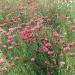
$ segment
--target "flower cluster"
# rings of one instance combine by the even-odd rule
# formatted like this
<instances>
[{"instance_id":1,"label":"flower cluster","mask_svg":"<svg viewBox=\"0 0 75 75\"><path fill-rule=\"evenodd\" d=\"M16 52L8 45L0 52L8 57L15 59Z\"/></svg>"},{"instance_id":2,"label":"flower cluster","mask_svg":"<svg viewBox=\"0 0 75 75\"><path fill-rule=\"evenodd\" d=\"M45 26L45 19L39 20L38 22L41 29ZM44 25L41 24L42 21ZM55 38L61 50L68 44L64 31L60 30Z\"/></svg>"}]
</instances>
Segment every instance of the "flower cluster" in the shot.
<instances>
[{"instance_id":1,"label":"flower cluster","mask_svg":"<svg viewBox=\"0 0 75 75\"><path fill-rule=\"evenodd\" d=\"M64 59L64 57L67 53L71 51L75 45L75 42L68 42L65 38L67 35L67 31L65 35L64 36L65 31L62 29L64 29L64 25L63 27L60 22L58 24L57 22L61 20L66 21L67 21L71 18L63 15L60 16L59 14L57 17L57 15L47 16L48 15L44 13L46 12L41 13L46 15L40 15L41 12L40 7L42 10L42 7L37 3L33 0L26 0L25 6L24 4L19 6L19 5L13 8L6 7L6 9L4 5L4 11L3 15L6 15L3 18L1 23L0 24L0 31L1 43L0 48L4 56L4 59L0 61L1 68L0 69L3 75L4 74L6 73L10 74L10 70L15 72L15 69L17 73L15 74L22 72L22 75L24 74L25 75L58 75L61 70L61 68L64 68L66 63ZM74 30L75 28L75 26L70 26L70 29ZM28 73L28 71L33 71L33 74L32 72ZM52 16L55 18L53 20ZM8 14L5 12L8 11ZM59 29L59 30L57 29L58 27ZM68 0L64 0L66 1ZM26 12L28 13L25 13Z\"/></svg>"}]
</instances>

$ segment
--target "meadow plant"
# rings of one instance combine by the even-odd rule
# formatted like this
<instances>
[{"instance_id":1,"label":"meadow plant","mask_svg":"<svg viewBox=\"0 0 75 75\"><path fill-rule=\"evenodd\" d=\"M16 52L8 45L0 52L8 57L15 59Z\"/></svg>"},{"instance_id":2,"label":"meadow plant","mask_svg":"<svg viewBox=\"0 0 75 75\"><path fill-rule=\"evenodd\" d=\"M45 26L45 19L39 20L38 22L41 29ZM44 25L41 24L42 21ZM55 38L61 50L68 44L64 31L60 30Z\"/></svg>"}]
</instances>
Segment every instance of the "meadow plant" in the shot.
<instances>
[{"instance_id":1,"label":"meadow plant","mask_svg":"<svg viewBox=\"0 0 75 75\"><path fill-rule=\"evenodd\" d=\"M1 41L0 48L3 54L4 59L0 60L0 66L1 75L61 75L65 74L65 68L67 68L67 61L66 56L67 52L71 51L75 44L74 42L70 42L65 39L66 36L68 36L66 30L64 29L69 27L66 26L66 22L67 22L71 19L67 16L62 14L59 14L61 13L56 11L61 9L56 8L55 12L53 12L56 7L52 7L52 9L49 9L49 6L44 8L41 7L44 7L37 2L38 1L30 0L18 0L20 1L15 1L15 3L9 3L9 1L6 1L6 5L5 3L2 7L1 16L2 21L0 23L0 36L2 40ZM69 26L70 30L73 30L74 33L75 26ZM65 25L61 25L65 23ZM47 10L48 8L49 10L49 11ZM3 10L3 14L2 12Z\"/></svg>"}]
</instances>

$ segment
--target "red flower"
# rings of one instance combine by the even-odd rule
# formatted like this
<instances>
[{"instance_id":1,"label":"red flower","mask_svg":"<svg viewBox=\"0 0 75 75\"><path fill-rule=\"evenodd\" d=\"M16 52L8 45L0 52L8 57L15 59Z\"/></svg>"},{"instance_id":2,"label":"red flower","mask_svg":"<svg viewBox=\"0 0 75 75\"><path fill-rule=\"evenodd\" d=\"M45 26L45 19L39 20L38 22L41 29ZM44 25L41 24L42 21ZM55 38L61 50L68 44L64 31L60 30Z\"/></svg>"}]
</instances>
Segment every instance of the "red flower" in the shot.
<instances>
[{"instance_id":1,"label":"red flower","mask_svg":"<svg viewBox=\"0 0 75 75\"><path fill-rule=\"evenodd\" d=\"M10 22L11 24L15 24L13 23L17 22L13 19L11 19Z\"/></svg>"},{"instance_id":2,"label":"red flower","mask_svg":"<svg viewBox=\"0 0 75 75\"><path fill-rule=\"evenodd\" d=\"M40 53L40 50L35 50L35 51L37 54Z\"/></svg>"}]
</instances>

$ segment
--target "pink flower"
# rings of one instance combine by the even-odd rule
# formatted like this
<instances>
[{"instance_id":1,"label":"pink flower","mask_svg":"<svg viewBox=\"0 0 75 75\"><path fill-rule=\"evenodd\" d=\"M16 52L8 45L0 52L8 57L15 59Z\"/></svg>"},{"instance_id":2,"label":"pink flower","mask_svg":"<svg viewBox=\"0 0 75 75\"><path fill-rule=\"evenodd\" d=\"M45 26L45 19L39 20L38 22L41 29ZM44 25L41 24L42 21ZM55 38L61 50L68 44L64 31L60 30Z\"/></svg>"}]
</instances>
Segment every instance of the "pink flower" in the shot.
<instances>
[{"instance_id":1,"label":"pink flower","mask_svg":"<svg viewBox=\"0 0 75 75\"><path fill-rule=\"evenodd\" d=\"M3 44L2 48L6 48L8 46L4 45Z\"/></svg>"},{"instance_id":2,"label":"pink flower","mask_svg":"<svg viewBox=\"0 0 75 75\"><path fill-rule=\"evenodd\" d=\"M53 21L49 18L46 20L49 22Z\"/></svg>"},{"instance_id":3,"label":"pink flower","mask_svg":"<svg viewBox=\"0 0 75 75\"><path fill-rule=\"evenodd\" d=\"M9 28L9 32L13 32L15 29L16 28Z\"/></svg>"},{"instance_id":4,"label":"pink flower","mask_svg":"<svg viewBox=\"0 0 75 75\"><path fill-rule=\"evenodd\" d=\"M35 57L32 57L31 60L33 62L35 62L36 58L35 60Z\"/></svg>"},{"instance_id":5,"label":"pink flower","mask_svg":"<svg viewBox=\"0 0 75 75\"><path fill-rule=\"evenodd\" d=\"M17 30L21 30L22 28L23 27L19 26L18 25Z\"/></svg>"},{"instance_id":6,"label":"pink flower","mask_svg":"<svg viewBox=\"0 0 75 75\"><path fill-rule=\"evenodd\" d=\"M47 47L51 47L51 43L46 43L45 46Z\"/></svg>"},{"instance_id":7,"label":"pink flower","mask_svg":"<svg viewBox=\"0 0 75 75\"><path fill-rule=\"evenodd\" d=\"M7 35L7 39L10 40L14 37L11 35Z\"/></svg>"},{"instance_id":8,"label":"pink flower","mask_svg":"<svg viewBox=\"0 0 75 75\"><path fill-rule=\"evenodd\" d=\"M9 49L7 50L13 50L13 46L11 46L7 48Z\"/></svg>"},{"instance_id":9,"label":"pink flower","mask_svg":"<svg viewBox=\"0 0 75 75\"><path fill-rule=\"evenodd\" d=\"M56 67L53 65L52 64L51 69L54 69Z\"/></svg>"},{"instance_id":10,"label":"pink flower","mask_svg":"<svg viewBox=\"0 0 75 75\"><path fill-rule=\"evenodd\" d=\"M27 24L25 22L20 25L22 26L26 26Z\"/></svg>"},{"instance_id":11,"label":"pink flower","mask_svg":"<svg viewBox=\"0 0 75 75\"><path fill-rule=\"evenodd\" d=\"M37 54L40 53L40 50L35 50L35 51Z\"/></svg>"},{"instance_id":12,"label":"pink flower","mask_svg":"<svg viewBox=\"0 0 75 75\"><path fill-rule=\"evenodd\" d=\"M11 19L10 22L12 24L14 24L16 22L15 19Z\"/></svg>"},{"instance_id":13,"label":"pink flower","mask_svg":"<svg viewBox=\"0 0 75 75\"><path fill-rule=\"evenodd\" d=\"M69 45L70 47L75 46L75 43L73 41L72 43L68 43L68 47Z\"/></svg>"},{"instance_id":14,"label":"pink flower","mask_svg":"<svg viewBox=\"0 0 75 75\"><path fill-rule=\"evenodd\" d=\"M70 47L64 47L63 51L64 50L65 51L69 51L70 49Z\"/></svg>"},{"instance_id":15,"label":"pink flower","mask_svg":"<svg viewBox=\"0 0 75 75\"><path fill-rule=\"evenodd\" d=\"M11 40L7 40L7 44L10 45L11 45L12 41Z\"/></svg>"},{"instance_id":16,"label":"pink flower","mask_svg":"<svg viewBox=\"0 0 75 75\"><path fill-rule=\"evenodd\" d=\"M6 30L5 32L3 29L2 34L6 34Z\"/></svg>"},{"instance_id":17,"label":"pink flower","mask_svg":"<svg viewBox=\"0 0 75 75\"><path fill-rule=\"evenodd\" d=\"M53 55L55 53L52 51L48 51L48 55Z\"/></svg>"},{"instance_id":18,"label":"pink flower","mask_svg":"<svg viewBox=\"0 0 75 75\"><path fill-rule=\"evenodd\" d=\"M66 42L64 41L60 41L59 44L64 44Z\"/></svg>"},{"instance_id":19,"label":"pink flower","mask_svg":"<svg viewBox=\"0 0 75 75\"><path fill-rule=\"evenodd\" d=\"M8 70L7 69L6 66L2 67L2 73L4 73Z\"/></svg>"},{"instance_id":20,"label":"pink flower","mask_svg":"<svg viewBox=\"0 0 75 75\"><path fill-rule=\"evenodd\" d=\"M54 75L54 73L53 72L49 72L49 75Z\"/></svg>"},{"instance_id":21,"label":"pink flower","mask_svg":"<svg viewBox=\"0 0 75 75\"><path fill-rule=\"evenodd\" d=\"M19 57L14 57L13 60L16 61L20 59Z\"/></svg>"},{"instance_id":22,"label":"pink flower","mask_svg":"<svg viewBox=\"0 0 75 75\"><path fill-rule=\"evenodd\" d=\"M13 35L13 38L16 38L16 35Z\"/></svg>"},{"instance_id":23,"label":"pink flower","mask_svg":"<svg viewBox=\"0 0 75 75\"><path fill-rule=\"evenodd\" d=\"M71 28L75 29L75 26L71 26Z\"/></svg>"},{"instance_id":24,"label":"pink flower","mask_svg":"<svg viewBox=\"0 0 75 75\"><path fill-rule=\"evenodd\" d=\"M64 60L63 62L62 60L60 63L59 61L59 66L64 66L65 64Z\"/></svg>"},{"instance_id":25,"label":"pink flower","mask_svg":"<svg viewBox=\"0 0 75 75\"><path fill-rule=\"evenodd\" d=\"M50 50L46 47L43 48L45 52L48 52Z\"/></svg>"},{"instance_id":26,"label":"pink flower","mask_svg":"<svg viewBox=\"0 0 75 75\"><path fill-rule=\"evenodd\" d=\"M12 68L14 68L14 63L11 63L10 66Z\"/></svg>"},{"instance_id":27,"label":"pink flower","mask_svg":"<svg viewBox=\"0 0 75 75\"><path fill-rule=\"evenodd\" d=\"M54 32L53 33L53 37L58 38L59 36L59 35L56 31Z\"/></svg>"},{"instance_id":28,"label":"pink flower","mask_svg":"<svg viewBox=\"0 0 75 75\"><path fill-rule=\"evenodd\" d=\"M7 60L5 59L1 60L0 59L0 64L6 63Z\"/></svg>"},{"instance_id":29,"label":"pink flower","mask_svg":"<svg viewBox=\"0 0 75 75\"><path fill-rule=\"evenodd\" d=\"M6 21L5 23L3 23L4 28L6 26L7 28L8 24Z\"/></svg>"},{"instance_id":30,"label":"pink flower","mask_svg":"<svg viewBox=\"0 0 75 75\"><path fill-rule=\"evenodd\" d=\"M23 6L19 6L18 5L17 10L25 10L27 8Z\"/></svg>"},{"instance_id":31,"label":"pink flower","mask_svg":"<svg viewBox=\"0 0 75 75\"><path fill-rule=\"evenodd\" d=\"M75 30L72 30L72 32L75 32Z\"/></svg>"},{"instance_id":32,"label":"pink flower","mask_svg":"<svg viewBox=\"0 0 75 75\"><path fill-rule=\"evenodd\" d=\"M46 66L47 65L51 63L49 61L45 61Z\"/></svg>"},{"instance_id":33,"label":"pink flower","mask_svg":"<svg viewBox=\"0 0 75 75\"><path fill-rule=\"evenodd\" d=\"M19 17L16 19L19 21L21 21L21 18Z\"/></svg>"},{"instance_id":34,"label":"pink flower","mask_svg":"<svg viewBox=\"0 0 75 75\"><path fill-rule=\"evenodd\" d=\"M34 37L33 30L31 29L27 30L25 30L20 33L23 35L23 38L24 36L23 40L28 40Z\"/></svg>"},{"instance_id":35,"label":"pink flower","mask_svg":"<svg viewBox=\"0 0 75 75\"><path fill-rule=\"evenodd\" d=\"M30 30L25 30L21 32L22 35L27 36L31 33L32 33L32 32L31 28Z\"/></svg>"},{"instance_id":36,"label":"pink flower","mask_svg":"<svg viewBox=\"0 0 75 75\"><path fill-rule=\"evenodd\" d=\"M66 3L67 3L71 0L62 0Z\"/></svg>"},{"instance_id":37,"label":"pink flower","mask_svg":"<svg viewBox=\"0 0 75 75\"><path fill-rule=\"evenodd\" d=\"M20 44L18 43L14 43L15 46L20 46Z\"/></svg>"}]
</instances>

